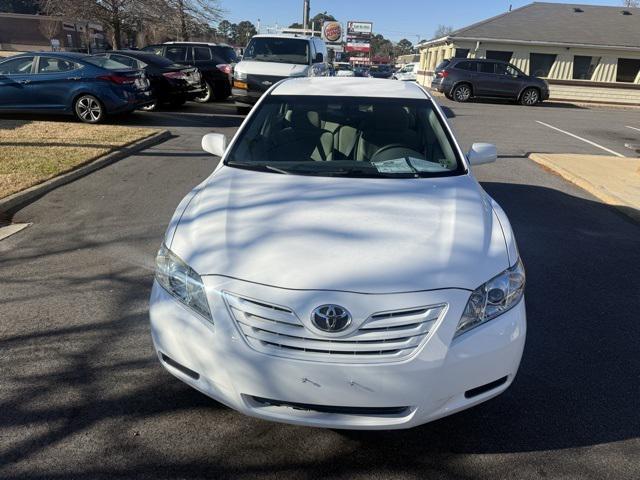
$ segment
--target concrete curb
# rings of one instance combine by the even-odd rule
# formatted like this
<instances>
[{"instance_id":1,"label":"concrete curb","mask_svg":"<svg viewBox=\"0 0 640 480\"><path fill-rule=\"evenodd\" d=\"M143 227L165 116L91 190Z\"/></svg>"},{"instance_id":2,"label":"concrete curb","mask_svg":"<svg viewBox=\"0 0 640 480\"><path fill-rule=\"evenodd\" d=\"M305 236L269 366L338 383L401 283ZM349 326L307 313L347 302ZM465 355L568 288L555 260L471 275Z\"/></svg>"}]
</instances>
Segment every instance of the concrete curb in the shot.
<instances>
[{"instance_id":1,"label":"concrete curb","mask_svg":"<svg viewBox=\"0 0 640 480\"><path fill-rule=\"evenodd\" d=\"M170 137L170 132L166 130L162 130L147 137L124 146L117 150L102 156L69 172L65 173L22 191L11 195L0 200L0 212L9 212L21 208L60 186L67 184L90 173L152 146L166 140Z\"/></svg>"},{"instance_id":2,"label":"concrete curb","mask_svg":"<svg viewBox=\"0 0 640 480\"><path fill-rule=\"evenodd\" d=\"M615 208L635 221L640 223L640 212L624 201L613 194L606 192L599 188L588 180L565 169L553 163L546 160L543 155L532 153L527 157L531 160L565 179L586 191L606 204Z\"/></svg>"}]
</instances>

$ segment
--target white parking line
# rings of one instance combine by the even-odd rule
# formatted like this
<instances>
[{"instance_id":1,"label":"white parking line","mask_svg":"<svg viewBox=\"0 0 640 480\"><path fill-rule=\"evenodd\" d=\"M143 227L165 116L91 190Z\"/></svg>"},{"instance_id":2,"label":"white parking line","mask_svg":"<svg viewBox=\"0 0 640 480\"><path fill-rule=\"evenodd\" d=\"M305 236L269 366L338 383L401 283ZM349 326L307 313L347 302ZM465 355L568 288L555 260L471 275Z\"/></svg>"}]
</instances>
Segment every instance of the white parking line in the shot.
<instances>
[{"instance_id":1,"label":"white parking line","mask_svg":"<svg viewBox=\"0 0 640 480\"><path fill-rule=\"evenodd\" d=\"M535 121L542 125L577 139L616 156L623 158L625 158L625 156L617 152L591 141L569 132L565 131L553 126L546 123L539 121Z\"/></svg>"},{"instance_id":2,"label":"white parking line","mask_svg":"<svg viewBox=\"0 0 640 480\"><path fill-rule=\"evenodd\" d=\"M627 128L638 131L639 132L640 132L640 128L638 128L630 126L626 126L626 128Z\"/></svg>"}]
</instances>

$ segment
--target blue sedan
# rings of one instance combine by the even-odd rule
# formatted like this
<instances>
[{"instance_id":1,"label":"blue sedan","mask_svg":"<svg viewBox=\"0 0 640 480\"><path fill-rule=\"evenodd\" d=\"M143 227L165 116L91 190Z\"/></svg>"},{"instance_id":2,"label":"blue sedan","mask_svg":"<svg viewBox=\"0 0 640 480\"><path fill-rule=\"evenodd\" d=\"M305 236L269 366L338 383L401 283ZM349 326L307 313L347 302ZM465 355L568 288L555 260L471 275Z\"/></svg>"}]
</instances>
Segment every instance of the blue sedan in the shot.
<instances>
[{"instance_id":1,"label":"blue sedan","mask_svg":"<svg viewBox=\"0 0 640 480\"><path fill-rule=\"evenodd\" d=\"M107 58L74 53L42 52L16 55L0 62L0 113L9 112L61 113L74 115L81 121L87 123L99 123L109 114L128 113L153 102L150 85L144 73Z\"/></svg>"}]
</instances>

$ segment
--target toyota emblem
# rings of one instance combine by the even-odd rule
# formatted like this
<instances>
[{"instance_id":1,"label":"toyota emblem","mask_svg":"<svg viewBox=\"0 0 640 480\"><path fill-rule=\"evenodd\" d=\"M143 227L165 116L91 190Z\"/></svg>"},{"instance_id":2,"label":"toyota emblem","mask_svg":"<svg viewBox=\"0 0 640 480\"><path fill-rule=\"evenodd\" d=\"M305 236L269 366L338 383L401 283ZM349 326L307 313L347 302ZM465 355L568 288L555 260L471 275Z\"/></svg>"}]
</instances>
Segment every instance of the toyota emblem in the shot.
<instances>
[{"instance_id":1,"label":"toyota emblem","mask_svg":"<svg viewBox=\"0 0 640 480\"><path fill-rule=\"evenodd\" d=\"M339 332L344 330L351 324L351 314L343 307L336 305L330 304L317 307L311 314L311 320L314 326L320 330L327 332Z\"/></svg>"}]
</instances>

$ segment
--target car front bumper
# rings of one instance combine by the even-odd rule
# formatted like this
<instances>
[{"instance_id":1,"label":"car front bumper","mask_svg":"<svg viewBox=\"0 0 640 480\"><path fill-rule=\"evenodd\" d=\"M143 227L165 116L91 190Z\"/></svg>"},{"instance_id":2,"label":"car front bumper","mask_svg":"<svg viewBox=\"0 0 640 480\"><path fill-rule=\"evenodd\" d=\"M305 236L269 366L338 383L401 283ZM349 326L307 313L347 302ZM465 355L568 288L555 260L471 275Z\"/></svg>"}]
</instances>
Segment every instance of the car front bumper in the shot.
<instances>
[{"instance_id":1,"label":"car front bumper","mask_svg":"<svg viewBox=\"0 0 640 480\"><path fill-rule=\"evenodd\" d=\"M269 420L318 427L353 429L396 429L413 427L460 411L490 399L507 389L516 375L525 343L526 319L524 299L514 308L501 316L454 339L454 332L471 292L456 289L389 295L367 295L351 293L290 291L214 277L203 277L215 325L208 322L177 301L155 282L152 290L150 313L153 342L161 363L170 373L201 392L242 413ZM224 300L223 291L229 291L252 298L269 299L278 305L306 304L314 306L334 302L356 310L363 305L372 312L403 306L447 304L446 311L435 324L420 347L410 356L399 361L382 361L375 363L342 363L293 359L263 353L251 348L230 313Z\"/></svg>"},{"instance_id":2,"label":"car front bumper","mask_svg":"<svg viewBox=\"0 0 640 480\"><path fill-rule=\"evenodd\" d=\"M254 106L265 92L251 91L242 89L232 88L232 97L236 105L241 106Z\"/></svg>"}]
</instances>

